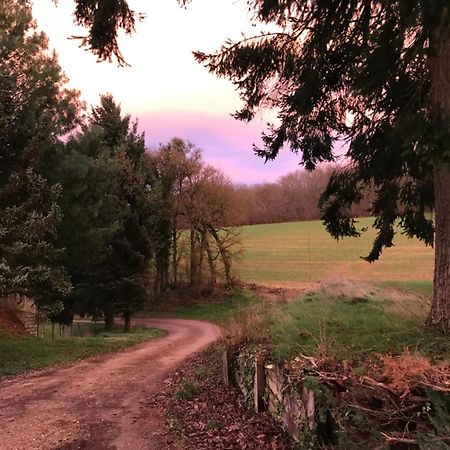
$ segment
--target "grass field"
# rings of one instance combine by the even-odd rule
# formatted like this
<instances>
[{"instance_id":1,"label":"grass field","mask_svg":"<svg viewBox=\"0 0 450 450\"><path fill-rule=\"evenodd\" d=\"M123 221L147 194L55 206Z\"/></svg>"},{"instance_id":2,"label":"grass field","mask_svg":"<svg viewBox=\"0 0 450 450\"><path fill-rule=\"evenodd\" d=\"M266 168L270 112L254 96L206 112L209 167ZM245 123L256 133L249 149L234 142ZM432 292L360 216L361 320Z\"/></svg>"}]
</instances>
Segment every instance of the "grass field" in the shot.
<instances>
[{"instance_id":1,"label":"grass field","mask_svg":"<svg viewBox=\"0 0 450 450\"><path fill-rule=\"evenodd\" d=\"M83 337L74 337L68 336L52 340L50 327L46 326L44 338L22 337L12 337L5 334L0 330L0 377L11 376L27 371L55 365L61 363L65 363L95 355L116 351L129 346L164 335L164 331L145 327L134 327L132 333L124 334L122 326L117 326L110 333L103 332L104 324L90 324L84 323L81 327L81 333Z\"/></svg>"},{"instance_id":2,"label":"grass field","mask_svg":"<svg viewBox=\"0 0 450 450\"><path fill-rule=\"evenodd\" d=\"M375 230L371 229L372 219L364 218L359 221L360 227L368 227L368 231L359 238L348 238L338 241L330 237L320 221L302 222L247 226L241 228L244 253L238 269L240 278L245 281L259 283L285 285L313 282L332 277L354 278L373 283L411 288L422 293L430 293L433 273L433 250L417 240L409 239L398 230L394 247L384 251L380 261L370 264L360 258L368 254L375 236Z\"/></svg>"}]
</instances>

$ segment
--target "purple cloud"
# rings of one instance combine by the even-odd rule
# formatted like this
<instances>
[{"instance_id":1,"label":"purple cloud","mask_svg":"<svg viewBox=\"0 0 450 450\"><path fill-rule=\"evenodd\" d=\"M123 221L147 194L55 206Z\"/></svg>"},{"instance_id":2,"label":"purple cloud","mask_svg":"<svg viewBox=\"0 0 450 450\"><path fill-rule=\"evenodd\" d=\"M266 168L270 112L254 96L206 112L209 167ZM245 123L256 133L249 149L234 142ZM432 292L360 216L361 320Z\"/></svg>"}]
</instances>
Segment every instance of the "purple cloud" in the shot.
<instances>
[{"instance_id":1,"label":"purple cloud","mask_svg":"<svg viewBox=\"0 0 450 450\"><path fill-rule=\"evenodd\" d=\"M203 157L206 162L222 170L233 182L250 184L267 181L275 181L280 177L299 168L298 163L300 158L287 150L281 153L275 161L264 164L264 160L253 153L252 144L261 144L261 133L264 129L265 123L254 121L248 124L236 120L230 116L223 116L200 113L168 112L156 112L154 113L140 113L139 118L140 129L145 131L147 147L155 147L160 143L165 143L173 137L178 137L189 141L203 150Z\"/></svg>"}]
</instances>

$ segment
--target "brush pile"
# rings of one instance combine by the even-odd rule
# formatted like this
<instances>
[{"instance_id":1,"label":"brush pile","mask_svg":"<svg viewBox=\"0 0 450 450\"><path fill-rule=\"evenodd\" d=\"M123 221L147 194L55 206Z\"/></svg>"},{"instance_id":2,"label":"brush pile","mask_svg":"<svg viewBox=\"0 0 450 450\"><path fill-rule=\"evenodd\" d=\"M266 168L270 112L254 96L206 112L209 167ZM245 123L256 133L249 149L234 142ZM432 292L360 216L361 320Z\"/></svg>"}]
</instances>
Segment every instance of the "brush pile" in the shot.
<instances>
[{"instance_id":1,"label":"brush pile","mask_svg":"<svg viewBox=\"0 0 450 450\"><path fill-rule=\"evenodd\" d=\"M327 431L324 436L325 443L332 444L335 439L341 442L344 437L353 443L379 445L385 448L399 448L450 449L450 362L444 361L433 364L428 358L405 351L401 356L374 355L357 368L345 361L341 363L332 358L326 356L314 358L302 355L293 359L286 367L291 383L309 383L314 379L316 394L316 402L320 403L316 408Z\"/></svg>"}]
</instances>

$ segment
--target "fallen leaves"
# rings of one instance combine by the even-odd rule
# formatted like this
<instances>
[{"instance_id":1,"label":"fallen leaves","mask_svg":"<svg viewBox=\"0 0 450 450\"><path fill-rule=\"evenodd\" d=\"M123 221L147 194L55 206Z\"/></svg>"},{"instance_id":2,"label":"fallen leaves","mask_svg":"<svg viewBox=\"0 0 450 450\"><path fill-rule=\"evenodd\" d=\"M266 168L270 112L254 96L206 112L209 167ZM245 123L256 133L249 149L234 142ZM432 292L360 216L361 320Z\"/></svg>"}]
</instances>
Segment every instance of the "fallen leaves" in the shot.
<instances>
[{"instance_id":1,"label":"fallen leaves","mask_svg":"<svg viewBox=\"0 0 450 450\"><path fill-rule=\"evenodd\" d=\"M223 385L220 370L221 365L220 359L214 351L209 351L204 354L190 361L178 371L173 374L167 382L168 391L164 397L166 413L168 417L179 426L179 430L184 436L190 448L197 450L289 450L295 446L277 422L267 413L257 414L242 404L240 395L232 388ZM199 386L198 393L191 399L179 400L174 394L178 386L187 381L194 382ZM163 400L160 394L158 401Z\"/></svg>"}]
</instances>

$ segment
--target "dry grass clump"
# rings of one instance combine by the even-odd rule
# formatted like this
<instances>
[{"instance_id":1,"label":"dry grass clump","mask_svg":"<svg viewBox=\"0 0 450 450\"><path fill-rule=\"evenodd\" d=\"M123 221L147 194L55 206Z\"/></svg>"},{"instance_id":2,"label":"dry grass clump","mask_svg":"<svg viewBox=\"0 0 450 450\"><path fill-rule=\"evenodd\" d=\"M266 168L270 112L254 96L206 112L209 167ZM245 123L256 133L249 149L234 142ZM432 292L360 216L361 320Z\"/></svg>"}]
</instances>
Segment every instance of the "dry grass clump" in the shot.
<instances>
[{"instance_id":1,"label":"dry grass clump","mask_svg":"<svg viewBox=\"0 0 450 450\"><path fill-rule=\"evenodd\" d=\"M408 320L413 319L420 321L424 321L430 306L429 299L417 294L413 292L392 288L380 288L356 279L336 277L329 277L320 282L320 292L330 296L341 298L345 301L351 303L366 302L370 300L383 302L383 307L387 313L393 313L400 318Z\"/></svg>"},{"instance_id":2,"label":"dry grass clump","mask_svg":"<svg viewBox=\"0 0 450 450\"><path fill-rule=\"evenodd\" d=\"M349 298L350 299L367 299L377 295L379 290L368 283L356 279L333 276L334 277L328 277L320 282L320 290L326 294L332 296Z\"/></svg>"},{"instance_id":3,"label":"dry grass clump","mask_svg":"<svg viewBox=\"0 0 450 450\"><path fill-rule=\"evenodd\" d=\"M265 302L249 310L243 311L230 319L224 327L223 335L228 348L237 348L243 345L251 343L261 343L267 340L267 326L271 311L273 307L267 302Z\"/></svg>"}]
</instances>

